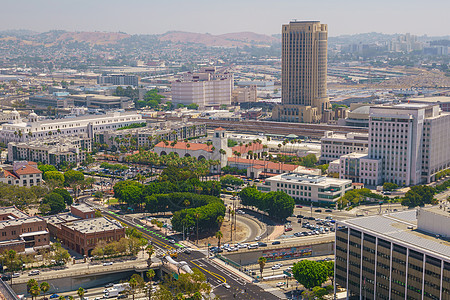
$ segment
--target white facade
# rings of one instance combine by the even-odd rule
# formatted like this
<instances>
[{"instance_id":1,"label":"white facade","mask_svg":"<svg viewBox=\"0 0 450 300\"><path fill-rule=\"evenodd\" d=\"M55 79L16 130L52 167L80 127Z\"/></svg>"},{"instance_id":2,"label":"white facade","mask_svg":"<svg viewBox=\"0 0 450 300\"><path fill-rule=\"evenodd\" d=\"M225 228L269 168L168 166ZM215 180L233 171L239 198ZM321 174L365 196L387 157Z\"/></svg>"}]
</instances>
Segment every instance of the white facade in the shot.
<instances>
[{"instance_id":1,"label":"white facade","mask_svg":"<svg viewBox=\"0 0 450 300\"><path fill-rule=\"evenodd\" d=\"M339 175L339 179L347 179L353 182L359 182L371 186L375 186L382 183L381 172L380 173L381 163L381 159L370 159L367 154L361 153L350 153L340 157L338 165Z\"/></svg>"},{"instance_id":2,"label":"white facade","mask_svg":"<svg viewBox=\"0 0 450 300\"><path fill-rule=\"evenodd\" d=\"M417 211L417 221L418 229L425 232L432 233L434 235L439 235L445 238L450 237L450 220L449 213L444 206L443 209L437 207L430 208L419 208Z\"/></svg>"},{"instance_id":3,"label":"white facade","mask_svg":"<svg viewBox=\"0 0 450 300\"><path fill-rule=\"evenodd\" d=\"M295 199L301 201L309 201L323 203L334 203L339 198L345 194L345 192L352 189L352 180L337 179L315 175L311 175L293 172L291 173L287 173L274 176L266 179L265 184L261 189L267 191L283 191ZM265 189L265 185L269 187L269 189Z\"/></svg>"},{"instance_id":4,"label":"white facade","mask_svg":"<svg viewBox=\"0 0 450 300\"><path fill-rule=\"evenodd\" d=\"M199 73L190 73L184 74L182 78L172 83L172 103L179 104L188 105L193 103L198 104L200 108L211 106L230 105L233 86L233 74L225 72L216 72L215 68L202 68Z\"/></svg>"},{"instance_id":5,"label":"white facade","mask_svg":"<svg viewBox=\"0 0 450 300\"><path fill-rule=\"evenodd\" d=\"M18 113L16 112L14 119L8 123L0 126L0 142L6 143L11 142L21 142L55 136L64 135L76 135L86 133L92 138L94 132L108 130L112 130L135 123L143 123L142 116L134 112L117 112L101 115L93 115L52 120L45 120L39 121L38 117L35 113L31 113L26 121L22 121Z\"/></svg>"},{"instance_id":6,"label":"white facade","mask_svg":"<svg viewBox=\"0 0 450 300\"><path fill-rule=\"evenodd\" d=\"M327 163L340 158L340 156L355 152L362 153L367 153L369 144L368 139L368 134L362 133L356 133L338 134L331 131L327 131L324 136L321 140L321 151L320 160Z\"/></svg>"},{"instance_id":7,"label":"white facade","mask_svg":"<svg viewBox=\"0 0 450 300\"><path fill-rule=\"evenodd\" d=\"M369 125L369 158L383 160L380 170L383 182L391 182L401 185L409 186L432 181L436 173L450 166L450 114L441 112L438 105L412 104L399 104L401 105L371 107Z\"/></svg>"}]
</instances>

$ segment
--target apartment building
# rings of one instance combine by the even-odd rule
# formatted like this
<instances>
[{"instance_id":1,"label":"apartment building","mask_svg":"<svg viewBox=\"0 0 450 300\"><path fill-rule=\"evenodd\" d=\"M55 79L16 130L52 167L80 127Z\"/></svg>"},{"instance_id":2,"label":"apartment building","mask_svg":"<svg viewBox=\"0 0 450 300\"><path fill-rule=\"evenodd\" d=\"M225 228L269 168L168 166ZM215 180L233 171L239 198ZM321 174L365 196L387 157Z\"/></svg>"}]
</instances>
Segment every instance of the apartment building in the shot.
<instances>
[{"instance_id":1,"label":"apartment building","mask_svg":"<svg viewBox=\"0 0 450 300\"><path fill-rule=\"evenodd\" d=\"M110 149L114 147L118 148L120 145L125 144L127 145L132 142L136 147L148 147L153 144L158 143L163 140L172 141L176 140L181 141L188 139L204 136L207 134L206 129L206 124L194 122L158 122L156 123L147 123L146 127L137 128L131 129L115 130L101 131L94 134L95 142L108 145Z\"/></svg>"},{"instance_id":2,"label":"apartment building","mask_svg":"<svg viewBox=\"0 0 450 300\"><path fill-rule=\"evenodd\" d=\"M125 236L125 229L119 222L103 217L93 218L85 219L63 223L61 225L60 236L57 236L65 246L83 255L91 255L91 253L99 241L103 241L107 242L118 241Z\"/></svg>"},{"instance_id":3,"label":"apartment building","mask_svg":"<svg viewBox=\"0 0 450 300\"><path fill-rule=\"evenodd\" d=\"M303 171L299 173L294 172L277 175L266 179L264 184L260 189L264 191L283 191L296 200L328 204L333 204L347 191L352 189L352 180L336 179L317 175L313 175L314 173Z\"/></svg>"},{"instance_id":4,"label":"apartment building","mask_svg":"<svg viewBox=\"0 0 450 300\"><path fill-rule=\"evenodd\" d=\"M343 134L335 133L331 131L327 131L321 139L321 150L320 161L327 163L340 158L343 154L344 155L355 152L362 153L367 153L369 145L369 141L368 134L362 133L351 133Z\"/></svg>"},{"instance_id":5,"label":"apartment building","mask_svg":"<svg viewBox=\"0 0 450 300\"><path fill-rule=\"evenodd\" d=\"M219 107L222 105L230 105L233 87L233 74L228 72L225 70L218 70L214 67L205 67L200 69L198 73L185 73L180 79L173 82L171 87L172 101L175 104L184 104L182 105L197 104L200 108L211 107Z\"/></svg>"},{"instance_id":6,"label":"apartment building","mask_svg":"<svg viewBox=\"0 0 450 300\"><path fill-rule=\"evenodd\" d=\"M449 226L450 222L449 211L445 208L433 207L383 215L364 217L337 222L335 250L335 281L338 285L347 289L347 299L450 299L450 244L447 239L440 238L450 236ZM443 228L442 224L448 225Z\"/></svg>"},{"instance_id":7,"label":"apartment building","mask_svg":"<svg viewBox=\"0 0 450 300\"><path fill-rule=\"evenodd\" d=\"M251 86L241 87L235 88L232 92L232 104L237 105L241 103L252 102L256 102L257 100L257 86L255 85L249 85Z\"/></svg>"},{"instance_id":8,"label":"apartment building","mask_svg":"<svg viewBox=\"0 0 450 300\"><path fill-rule=\"evenodd\" d=\"M86 133L84 134L68 136L56 136L53 138L49 137L41 139L21 142L10 142L8 145L8 161L23 160L38 162L41 162L45 164L58 165L64 162L79 164L86 159L86 152L92 151L92 141Z\"/></svg>"},{"instance_id":9,"label":"apartment building","mask_svg":"<svg viewBox=\"0 0 450 300\"><path fill-rule=\"evenodd\" d=\"M58 119L52 120L48 119L40 120L37 114L31 112L26 120L22 120L18 112L13 110L13 119L8 123L0 125L0 142L6 143L13 142L21 142L38 139L68 135L86 134L92 139L95 132L107 130L113 130L136 123L142 123L142 116L134 112L116 112L99 115L92 115Z\"/></svg>"},{"instance_id":10,"label":"apartment building","mask_svg":"<svg viewBox=\"0 0 450 300\"><path fill-rule=\"evenodd\" d=\"M31 217L19 210L14 205L13 206L0 208L0 252L7 250L14 250L17 252L31 252L49 246L50 239L45 220L37 216Z\"/></svg>"}]
</instances>

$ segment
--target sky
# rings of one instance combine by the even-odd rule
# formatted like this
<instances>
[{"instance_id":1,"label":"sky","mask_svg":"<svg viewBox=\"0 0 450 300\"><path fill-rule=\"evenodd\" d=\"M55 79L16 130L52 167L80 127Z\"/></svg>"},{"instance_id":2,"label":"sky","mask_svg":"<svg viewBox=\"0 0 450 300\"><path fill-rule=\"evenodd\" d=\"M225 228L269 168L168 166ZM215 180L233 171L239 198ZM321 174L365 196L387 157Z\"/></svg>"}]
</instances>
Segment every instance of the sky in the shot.
<instances>
[{"instance_id":1,"label":"sky","mask_svg":"<svg viewBox=\"0 0 450 300\"><path fill-rule=\"evenodd\" d=\"M131 34L160 34L169 31L183 31L218 34L247 31L265 34L273 34L280 33L282 25L294 19L301 20L317 20L329 25L329 36L370 32L425 34L432 36L450 35L450 1L446 0L293 0L131 0L0 0L0 30L19 29L26 29L42 32L52 30L125 32Z\"/></svg>"}]
</instances>

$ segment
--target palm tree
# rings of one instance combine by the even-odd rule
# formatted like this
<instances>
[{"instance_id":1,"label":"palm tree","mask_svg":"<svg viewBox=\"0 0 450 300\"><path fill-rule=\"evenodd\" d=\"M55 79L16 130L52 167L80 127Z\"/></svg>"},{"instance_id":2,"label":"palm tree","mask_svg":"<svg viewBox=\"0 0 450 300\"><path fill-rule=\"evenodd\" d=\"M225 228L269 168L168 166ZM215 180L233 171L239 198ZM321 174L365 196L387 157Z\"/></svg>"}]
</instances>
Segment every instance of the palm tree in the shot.
<instances>
[{"instance_id":1,"label":"palm tree","mask_svg":"<svg viewBox=\"0 0 450 300\"><path fill-rule=\"evenodd\" d=\"M154 251L154 249L153 245L149 245L146 247L146 251L149 256L149 260L150 260L152 255L153 255Z\"/></svg>"},{"instance_id":2,"label":"palm tree","mask_svg":"<svg viewBox=\"0 0 450 300\"><path fill-rule=\"evenodd\" d=\"M195 214L196 219L196 223L197 227L196 225L197 229L196 227L197 244L198 246L198 226L199 214L197 211Z\"/></svg>"},{"instance_id":3,"label":"palm tree","mask_svg":"<svg viewBox=\"0 0 450 300\"><path fill-rule=\"evenodd\" d=\"M230 233L231 231L231 242L233 239L232 240L233 225L233 218L235 215L235 211L233 210L231 210L231 226L230 231L231 229ZM236 224L235 225L236 227Z\"/></svg>"},{"instance_id":4,"label":"palm tree","mask_svg":"<svg viewBox=\"0 0 450 300\"><path fill-rule=\"evenodd\" d=\"M223 235L221 231L217 231L215 234L215 236L218 240L218 248L220 248L220 242L222 237L223 239Z\"/></svg>"},{"instance_id":5,"label":"palm tree","mask_svg":"<svg viewBox=\"0 0 450 300\"><path fill-rule=\"evenodd\" d=\"M40 289L42 292L44 297L44 299L46 294L50 288L50 285L46 282L42 282L40 285Z\"/></svg>"},{"instance_id":6,"label":"palm tree","mask_svg":"<svg viewBox=\"0 0 450 300\"><path fill-rule=\"evenodd\" d=\"M135 298L135 290L138 284L137 280L135 278L131 278L129 282L132 294L132 299L134 300Z\"/></svg>"},{"instance_id":7,"label":"palm tree","mask_svg":"<svg viewBox=\"0 0 450 300\"><path fill-rule=\"evenodd\" d=\"M152 279L156 276L156 274L154 270L153 269L149 269L146 273L147 276L149 280L150 281L148 286L149 300L151 300L152 288L153 288L151 284Z\"/></svg>"},{"instance_id":8,"label":"palm tree","mask_svg":"<svg viewBox=\"0 0 450 300\"><path fill-rule=\"evenodd\" d=\"M30 293L32 297L32 298L36 299L37 295L38 297L40 293L40 289L38 285L38 284L34 285L30 288L29 294Z\"/></svg>"},{"instance_id":9,"label":"palm tree","mask_svg":"<svg viewBox=\"0 0 450 300\"><path fill-rule=\"evenodd\" d=\"M27 286L27 287L28 292L31 288L32 287L39 284L38 283L35 279L30 279L29 281L28 279Z\"/></svg>"},{"instance_id":10,"label":"palm tree","mask_svg":"<svg viewBox=\"0 0 450 300\"><path fill-rule=\"evenodd\" d=\"M83 300L85 292L85 290L81 287L79 287L78 291L77 289L77 294L80 298L80 300Z\"/></svg>"},{"instance_id":11,"label":"palm tree","mask_svg":"<svg viewBox=\"0 0 450 300\"><path fill-rule=\"evenodd\" d=\"M266 265L267 259L264 257L259 257L258 259L258 263L260 267L260 271L261 277L262 279L262 274L264 269L265 263Z\"/></svg>"}]
</instances>

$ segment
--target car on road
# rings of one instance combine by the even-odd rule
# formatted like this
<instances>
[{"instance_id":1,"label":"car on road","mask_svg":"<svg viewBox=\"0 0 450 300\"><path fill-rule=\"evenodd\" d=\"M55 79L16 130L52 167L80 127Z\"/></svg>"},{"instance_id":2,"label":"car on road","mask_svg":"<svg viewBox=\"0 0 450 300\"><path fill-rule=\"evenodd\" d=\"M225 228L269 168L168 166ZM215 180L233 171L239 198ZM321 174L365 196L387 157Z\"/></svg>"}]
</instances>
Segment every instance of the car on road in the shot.
<instances>
[{"instance_id":1,"label":"car on road","mask_svg":"<svg viewBox=\"0 0 450 300\"><path fill-rule=\"evenodd\" d=\"M296 208L303 208L303 206L301 205L296 205Z\"/></svg>"},{"instance_id":2,"label":"car on road","mask_svg":"<svg viewBox=\"0 0 450 300\"><path fill-rule=\"evenodd\" d=\"M20 273L13 273L12 276L14 278L20 277Z\"/></svg>"},{"instance_id":3,"label":"car on road","mask_svg":"<svg viewBox=\"0 0 450 300\"><path fill-rule=\"evenodd\" d=\"M320 209L316 209L315 212L321 213L323 211Z\"/></svg>"},{"instance_id":4,"label":"car on road","mask_svg":"<svg viewBox=\"0 0 450 300\"><path fill-rule=\"evenodd\" d=\"M285 232L292 231L293 230L292 227L287 227L286 229L285 227Z\"/></svg>"},{"instance_id":5,"label":"car on road","mask_svg":"<svg viewBox=\"0 0 450 300\"><path fill-rule=\"evenodd\" d=\"M315 218L313 217L309 217L306 219L311 220L315 220Z\"/></svg>"},{"instance_id":6,"label":"car on road","mask_svg":"<svg viewBox=\"0 0 450 300\"><path fill-rule=\"evenodd\" d=\"M231 288L229 284L227 283L225 283L224 286L225 288L230 289Z\"/></svg>"},{"instance_id":7,"label":"car on road","mask_svg":"<svg viewBox=\"0 0 450 300\"><path fill-rule=\"evenodd\" d=\"M59 298L59 295L57 294L53 294L48 298L52 299Z\"/></svg>"},{"instance_id":8,"label":"car on road","mask_svg":"<svg viewBox=\"0 0 450 300\"><path fill-rule=\"evenodd\" d=\"M30 271L28 275L30 276L39 275L40 273L40 271L38 270L34 270Z\"/></svg>"},{"instance_id":9,"label":"car on road","mask_svg":"<svg viewBox=\"0 0 450 300\"><path fill-rule=\"evenodd\" d=\"M255 241L257 241L261 239L261 236L257 236L255 239Z\"/></svg>"},{"instance_id":10,"label":"car on road","mask_svg":"<svg viewBox=\"0 0 450 300\"><path fill-rule=\"evenodd\" d=\"M279 265L275 265L270 268L273 270L277 270L281 268Z\"/></svg>"},{"instance_id":11,"label":"car on road","mask_svg":"<svg viewBox=\"0 0 450 300\"><path fill-rule=\"evenodd\" d=\"M128 298L128 295L126 294L122 294L118 296L117 299L123 299Z\"/></svg>"},{"instance_id":12,"label":"car on road","mask_svg":"<svg viewBox=\"0 0 450 300\"><path fill-rule=\"evenodd\" d=\"M103 263L103 266L109 266L113 265L113 262L107 262Z\"/></svg>"},{"instance_id":13,"label":"car on road","mask_svg":"<svg viewBox=\"0 0 450 300\"><path fill-rule=\"evenodd\" d=\"M285 282L279 282L275 285L278 287L283 287L285 284Z\"/></svg>"},{"instance_id":14,"label":"car on road","mask_svg":"<svg viewBox=\"0 0 450 300\"><path fill-rule=\"evenodd\" d=\"M113 283L109 283L104 287L108 288L113 286L115 284Z\"/></svg>"},{"instance_id":15,"label":"car on road","mask_svg":"<svg viewBox=\"0 0 450 300\"><path fill-rule=\"evenodd\" d=\"M169 243L174 244L177 242L173 239L169 239L169 241L168 239Z\"/></svg>"},{"instance_id":16,"label":"car on road","mask_svg":"<svg viewBox=\"0 0 450 300\"><path fill-rule=\"evenodd\" d=\"M299 218L304 218L304 216L300 214L295 217Z\"/></svg>"},{"instance_id":17,"label":"car on road","mask_svg":"<svg viewBox=\"0 0 450 300\"><path fill-rule=\"evenodd\" d=\"M273 244L271 245L278 245L282 243L279 241L275 241L271 243Z\"/></svg>"},{"instance_id":18,"label":"car on road","mask_svg":"<svg viewBox=\"0 0 450 300\"><path fill-rule=\"evenodd\" d=\"M237 213L240 214L245 214L245 212L241 210L237 210Z\"/></svg>"},{"instance_id":19,"label":"car on road","mask_svg":"<svg viewBox=\"0 0 450 300\"><path fill-rule=\"evenodd\" d=\"M267 244L262 242L258 242L258 246L261 247L267 247Z\"/></svg>"},{"instance_id":20,"label":"car on road","mask_svg":"<svg viewBox=\"0 0 450 300\"><path fill-rule=\"evenodd\" d=\"M191 255L191 249L190 248L186 248L184 251L184 253L189 255L190 253Z\"/></svg>"},{"instance_id":21,"label":"car on road","mask_svg":"<svg viewBox=\"0 0 450 300\"><path fill-rule=\"evenodd\" d=\"M326 209L325 212L331 213L333 211L330 209Z\"/></svg>"}]
</instances>

